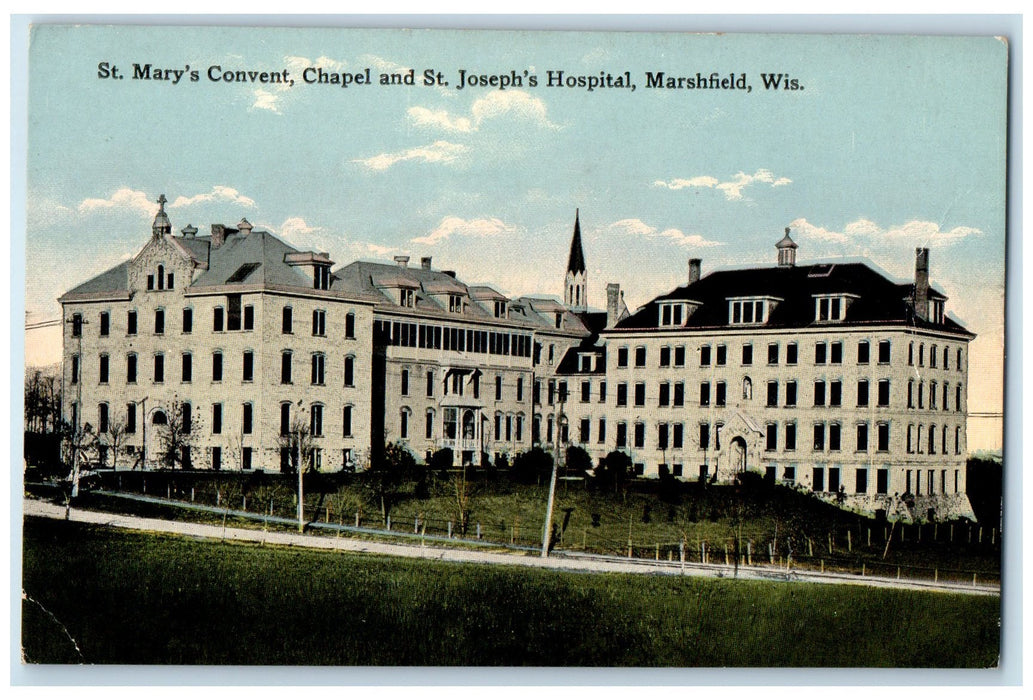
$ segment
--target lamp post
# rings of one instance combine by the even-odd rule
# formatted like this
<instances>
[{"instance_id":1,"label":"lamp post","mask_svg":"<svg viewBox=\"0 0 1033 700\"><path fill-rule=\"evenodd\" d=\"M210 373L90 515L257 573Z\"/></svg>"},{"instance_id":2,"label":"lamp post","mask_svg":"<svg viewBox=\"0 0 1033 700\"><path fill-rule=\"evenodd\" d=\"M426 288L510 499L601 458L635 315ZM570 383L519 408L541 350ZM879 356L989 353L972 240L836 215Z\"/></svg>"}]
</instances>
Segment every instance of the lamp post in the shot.
<instances>
[{"instance_id":1,"label":"lamp post","mask_svg":"<svg viewBox=\"0 0 1033 700\"><path fill-rule=\"evenodd\" d=\"M82 437L80 433L79 423L82 410L81 389L83 378L82 338L83 326L88 325L88 321L79 314L73 314L72 318L65 319L66 323L72 324L74 333L78 339L78 345L76 358L77 366L77 375L76 379L77 395L75 418L73 429L73 457L71 495L72 500L78 496L80 475L79 459L80 445Z\"/></svg>"},{"instance_id":2,"label":"lamp post","mask_svg":"<svg viewBox=\"0 0 1033 700\"><path fill-rule=\"evenodd\" d=\"M563 433L563 424L566 418L563 412L563 405L567 397L567 393L564 385L560 384L558 388L558 397L556 419L556 430L554 447L555 457L551 476L546 518L543 535L543 539L541 556L546 559L550 547L552 519L555 492L559 462L562 454L560 444Z\"/></svg>"}]
</instances>

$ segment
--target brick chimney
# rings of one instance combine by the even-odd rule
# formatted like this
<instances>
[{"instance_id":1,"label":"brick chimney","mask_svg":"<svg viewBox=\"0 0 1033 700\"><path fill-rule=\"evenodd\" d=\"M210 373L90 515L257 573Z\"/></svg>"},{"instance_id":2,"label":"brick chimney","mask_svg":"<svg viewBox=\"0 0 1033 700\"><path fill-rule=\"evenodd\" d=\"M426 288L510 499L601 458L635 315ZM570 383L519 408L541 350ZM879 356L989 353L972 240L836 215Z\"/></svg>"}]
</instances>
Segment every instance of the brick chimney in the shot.
<instances>
[{"instance_id":1,"label":"brick chimney","mask_svg":"<svg viewBox=\"0 0 1033 700\"><path fill-rule=\"evenodd\" d=\"M406 268L409 262L410 256L404 255L394 255L394 260L399 267Z\"/></svg>"},{"instance_id":2,"label":"brick chimney","mask_svg":"<svg viewBox=\"0 0 1033 700\"><path fill-rule=\"evenodd\" d=\"M226 227L222 224L211 224L211 244L212 248L216 249L222 246L226 239Z\"/></svg>"},{"instance_id":3,"label":"brick chimney","mask_svg":"<svg viewBox=\"0 0 1033 700\"><path fill-rule=\"evenodd\" d=\"M697 258L691 258L688 263L688 281L690 285L698 281L701 276L701 259Z\"/></svg>"},{"instance_id":4,"label":"brick chimney","mask_svg":"<svg viewBox=\"0 0 1033 700\"><path fill-rule=\"evenodd\" d=\"M606 287L607 303L607 311L606 328L611 328L615 326L618 320L620 299L620 285L616 283L608 283Z\"/></svg>"},{"instance_id":5,"label":"brick chimney","mask_svg":"<svg viewBox=\"0 0 1033 700\"><path fill-rule=\"evenodd\" d=\"M923 320L928 320L929 278L929 248L916 248L915 277L915 287L914 296L915 312L917 317Z\"/></svg>"},{"instance_id":6,"label":"brick chimney","mask_svg":"<svg viewBox=\"0 0 1033 700\"><path fill-rule=\"evenodd\" d=\"M421 257L421 265L422 269L428 271L432 269L432 257L428 256L424 256L426 257Z\"/></svg>"}]
</instances>

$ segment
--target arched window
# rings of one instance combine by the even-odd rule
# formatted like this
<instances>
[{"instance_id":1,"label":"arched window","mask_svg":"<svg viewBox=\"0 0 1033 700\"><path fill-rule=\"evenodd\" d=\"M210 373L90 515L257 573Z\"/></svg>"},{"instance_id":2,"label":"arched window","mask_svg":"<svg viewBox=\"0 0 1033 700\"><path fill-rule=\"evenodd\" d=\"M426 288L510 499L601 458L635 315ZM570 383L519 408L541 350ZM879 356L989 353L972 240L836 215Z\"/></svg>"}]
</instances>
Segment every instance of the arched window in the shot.
<instances>
[{"instance_id":1,"label":"arched window","mask_svg":"<svg viewBox=\"0 0 1033 700\"><path fill-rule=\"evenodd\" d=\"M324 408L322 404L315 403L310 406L310 435L313 437L323 437L323 410Z\"/></svg>"},{"instance_id":2,"label":"arched window","mask_svg":"<svg viewBox=\"0 0 1033 700\"><path fill-rule=\"evenodd\" d=\"M407 407L402 407L400 413L399 434L401 439L408 439L409 435L409 426L411 415L411 410Z\"/></svg>"},{"instance_id":3,"label":"arched window","mask_svg":"<svg viewBox=\"0 0 1033 700\"><path fill-rule=\"evenodd\" d=\"M98 407L98 433L102 434L108 432L109 424L109 405L106 403L100 403Z\"/></svg>"},{"instance_id":4,"label":"arched window","mask_svg":"<svg viewBox=\"0 0 1033 700\"><path fill-rule=\"evenodd\" d=\"M291 408L291 403L287 401L281 403L280 408L280 436L288 436L290 432Z\"/></svg>"},{"instance_id":5,"label":"arched window","mask_svg":"<svg viewBox=\"0 0 1033 700\"><path fill-rule=\"evenodd\" d=\"M344 372L344 386L349 387L354 387L354 368L355 358L352 354L345 357Z\"/></svg>"},{"instance_id":6,"label":"arched window","mask_svg":"<svg viewBox=\"0 0 1033 700\"><path fill-rule=\"evenodd\" d=\"M908 350L908 365L913 367L914 363L914 343L909 341Z\"/></svg>"},{"instance_id":7,"label":"arched window","mask_svg":"<svg viewBox=\"0 0 1033 700\"><path fill-rule=\"evenodd\" d=\"M935 445L936 427L934 424L930 424L928 431L928 454L932 455L935 454Z\"/></svg>"},{"instance_id":8,"label":"arched window","mask_svg":"<svg viewBox=\"0 0 1033 700\"><path fill-rule=\"evenodd\" d=\"M352 437L352 418L353 406L347 404L343 409L343 437Z\"/></svg>"},{"instance_id":9,"label":"arched window","mask_svg":"<svg viewBox=\"0 0 1033 700\"><path fill-rule=\"evenodd\" d=\"M165 274L163 265L158 265L157 272L157 289L162 291L165 287Z\"/></svg>"},{"instance_id":10,"label":"arched window","mask_svg":"<svg viewBox=\"0 0 1033 700\"><path fill-rule=\"evenodd\" d=\"M426 409L425 422L425 438L429 440L433 438L435 419L435 411L431 408Z\"/></svg>"},{"instance_id":11,"label":"arched window","mask_svg":"<svg viewBox=\"0 0 1033 700\"><path fill-rule=\"evenodd\" d=\"M355 316L354 312L348 312L345 318L345 337L349 339L355 338Z\"/></svg>"}]
</instances>

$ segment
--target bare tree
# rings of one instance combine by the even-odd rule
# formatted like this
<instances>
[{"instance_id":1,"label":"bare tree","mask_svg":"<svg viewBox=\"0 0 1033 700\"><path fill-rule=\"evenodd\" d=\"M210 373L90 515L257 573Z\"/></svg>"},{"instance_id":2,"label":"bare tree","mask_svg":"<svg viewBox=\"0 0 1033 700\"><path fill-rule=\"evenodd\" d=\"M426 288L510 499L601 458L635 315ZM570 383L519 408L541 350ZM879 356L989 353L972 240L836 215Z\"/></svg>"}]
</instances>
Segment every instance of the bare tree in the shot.
<instances>
[{"instance_id":1,"label":"bare tree","mask_svg":"<svg viewBox=\"0 0 1033 700\"><path fill-rule=\"evenodd\" d=\"M118 458L120 451L124 449L128 438L126 421L123 419L116 419L109 422L108 429L104 442L106 446L110 448L112 455L112 468L117 469Z\"/></svg>"},{"instance_id":2,"label":"bare tree","mask_svg":"<svg viewBox=\"0 0 1033 700\"><path fill-rule=\"evenodd\" d=\"M157 438L162 463L167 467L184 469L188 467L193 460L185 460L189 448L193 446L194 436L203 429L197 412L184 408L184 404L175 397L171 401L159 406L152 415L156 415L159 411L164 415L165 423L157 422Z\"/></svg>"},{"instance_id":3,"label":"bare tree","mask_svg":"<svg viewBox=\"0 0 1033 700\"><path fill-rule=\"evenodd\" d=\"M285 451L287 456L286 464L288 471L298 475L297 505L298 511L298 525L299 531L304 531L304 472L310 468L314 445L308 423L298 415L291 422L289 432L280 435L278 441L281 451Z\"/></svg>"}]
</instances>

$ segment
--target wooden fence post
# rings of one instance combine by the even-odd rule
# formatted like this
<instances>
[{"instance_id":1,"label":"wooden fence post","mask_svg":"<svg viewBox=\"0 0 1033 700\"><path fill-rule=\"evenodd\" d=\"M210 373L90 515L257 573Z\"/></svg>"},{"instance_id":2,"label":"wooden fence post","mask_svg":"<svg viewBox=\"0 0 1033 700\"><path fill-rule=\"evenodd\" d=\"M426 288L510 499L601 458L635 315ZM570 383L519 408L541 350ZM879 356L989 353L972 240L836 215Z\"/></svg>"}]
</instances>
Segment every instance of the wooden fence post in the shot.
<instances>
[{"instance_id":1,"label":"wooden fence post","mask_svg":"<svg viewBox=\"0 0 1033 700\"><path fill-rule=\"evenodd\" d=\"M190 488L190 502L193 503L194 501L194 488L192 485Z\"/></svg>"},{"instance_id":2,"label":"wooden fence post","mask_svg":"<svg viewBox=\"0 0 1033 700\"><path fill-rule=\"evenodd\" d=\"M389 532L392 528L391 527L391 517L392 516L388 515L386 521L386 528Z\"/></svg>"},{"instance_id":3,"label":"wooden fence post","mask_svg":"<svg viewBox=\"0 0 1033 700\"><path fill-rule=\"evenodd\" d=\"M851 532L849 529L847 532L848 548L848 552L852 552L852 539Z\"/></svg>"},{"instance_id":4,"label":"wooden fence post","mask_svg":"<svg viewBox=\"0 0 1033 700\"><path fill-rule=\"evenodd\" d=\"M357 529L360 525L360 515L359 511L355 511L355 526Z\"/></svg>"}]
</instances>

